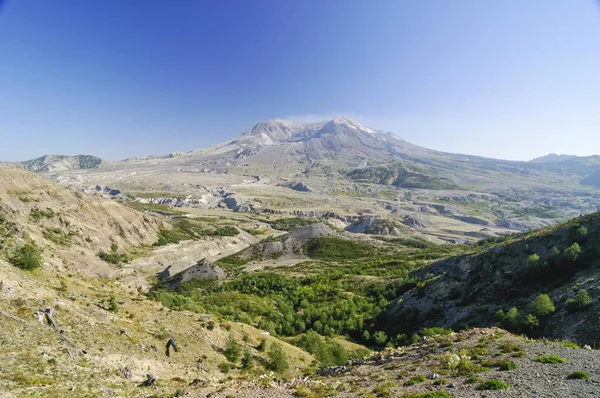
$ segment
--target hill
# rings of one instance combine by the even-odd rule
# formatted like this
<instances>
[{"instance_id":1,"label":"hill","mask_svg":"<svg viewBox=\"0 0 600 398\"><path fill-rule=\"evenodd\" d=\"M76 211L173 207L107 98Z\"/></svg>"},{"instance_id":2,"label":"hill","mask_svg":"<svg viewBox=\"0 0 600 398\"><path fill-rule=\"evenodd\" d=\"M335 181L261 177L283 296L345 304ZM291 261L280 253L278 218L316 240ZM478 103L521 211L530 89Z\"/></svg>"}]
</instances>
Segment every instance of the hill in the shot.
<instances>
[{"instance_id":1,"label":"hill","mask_svg":"<svg viewBox=\"0 0 600 398\"><path fill-rule=\"evenodd\" d=\"M599 325L595 318L600 310L598 276L600 265L598 261L600 250L595 238L600 232L600 213L596 212L559 225L515 236L479 241L477 252L436 262L412 274L421 281L418 288L412 289L397 298L381 320L381 325L387 325L388 334L417 332L422 327L440 326L458 329L467 326L484 327L499 324L510 330L541 336L573 340L595 346L598 342ZM546 310L540 310L539 306L545 306Z\"/></svg>"},{"instance_id":2,"label":"hill","mask_svg":"<svg viewBox=\"0 0 600 398\"><path fill-rule=\"evenodd\" d=\"M63 155L45 155L38 158L18 163L20 165L26 170L36 172L57 172L73 170L94 169L106 164L106 162L99 158L94 156L86 155L67 156Z\"/></svg>"},{"instance_id":3,"label":"hill","mask_svg":"<svg viewBox=\"0 0 600 398\"><path fill-rule=\"evenodd\" d=\"M143 294L143 286L133 283L138 279L151 279L155 272L145 259L165 250L189 256L191 264L201 258L192 256L218 244L221 250L240 237L220 237L199 221L173 225L167 218L143 213L110 200L74 192L24 170L0 167L0 325L0 390L3 396L147 396L150 392L172 397L196 379L195 386L214 386L227 374L254 378L273 369L287 378L298 374L296 367L308 368L313 358L302 350L250 326L227 321L204 313L172 312ZM143 387L149 373L158 378L157 387ZM164 245L160 238L177 236L185 242ZM164 350L171 336L180 350ZM246 355L248 367L241 369L241 355ZM194 252L189 251L192 245L198 246ZM272 357L279 361L275 367Z\"/></svg>"}]
</instances>

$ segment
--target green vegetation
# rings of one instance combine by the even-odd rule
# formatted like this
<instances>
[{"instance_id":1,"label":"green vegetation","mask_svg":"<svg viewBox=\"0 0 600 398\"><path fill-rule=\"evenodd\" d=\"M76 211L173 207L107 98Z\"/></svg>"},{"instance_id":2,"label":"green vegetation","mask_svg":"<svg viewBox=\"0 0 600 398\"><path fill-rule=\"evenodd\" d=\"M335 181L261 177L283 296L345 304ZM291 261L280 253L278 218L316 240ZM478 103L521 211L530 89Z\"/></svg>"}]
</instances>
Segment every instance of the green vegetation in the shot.
<instances>
[{"instance_id":1,"label":"green vegetation","mask_svg":"<svg viewBox=\"0 0 600 398\"><path fill-rule=\"evenodd\" d=\"M545 206L541 205L543 206L539 206L524 208L518 208L513 210L514 214L519 217L526 217L531 216L540 218L553 219L558 217L558 215L555 208L549 206Z\"/></svg>"},{"instance_id":2,"label":"green vegetation","mask_svg":"<svg viewBox=\"0 0 600 398\"><path fill-rule=\"evenodd\" d=\"M306 252L309 257L314 259L329 260L348 260L372 256L377 252L371 245L361 242L345 239L325 237L311 239L306 246Z\"/></svg>"},{"instance_id":3,"label":"green vegetation","mask_svg":"<svg viewBox=\"0 0 600 398\"><path fill-rule=\"evenodd\" d=\"M516 369L519 367L515 362L507 360L502 360L496 363L496 365L500 371L508 371Z\"/></svg>"},{"instance_id":4,"label":"green vegetation","mask_svg":"<svg viewBox=\"0 0 600 398\"><path fill-rule=\"evenodd\" d=\"M502 390L507 389L511 386L499 380L495 379L490 379L480 384L478 388L480 390Z\"/></svg>"},{"instance_id":5,"label":"green vegetation","mask_svg":"<svg viewBox=\"0 0 600 398\"><path fill-rule=\"evenodd\" d=\"M53 242L62 246L68 246L72 243L69 235L59 228L45 228L43 231L43 236L47 239Z\"/></svg>"},{"instance_id":6,"label":"green vegetation","mask_svg":"<svg viewBox=\"0 0 600 398\"><path fill-rule=\"evenodd\" d=\"M281 344L277 343L273 343L267 353L267 360L268 368L277 373L283 373L289 368L289 364L284 352Z\"/></svg>"},{"instance_id":7,"label":"green vegetation","mask_svg":"<svg viewBox=\"0 0 600 398\"><path fill-rule=\"evenodd\" d=\"M454 189L456 186L451 179L436 176L434 171L425 166L415 165L409 165L402 163L396 163L386 166L377 166L355 169L345 174L353 181L386 185L391 185L404 188L437 189Z\"/></svg>"},{"instance_id":8,"label":"green vegetation","mask_svg":"<svg viewBox=\"0 0 600 398\"><path fill-rule=\"evenodd\" d=\"M31 209L29 216L33 221L38 222L42 219L45 218L49 219L54 217L57 215L53 210L49 208L45 209L41 209L36 207Z\"/></svg>"},{"instance_id":9,"label":"green vegetation","mask_svg":"<svg viewBox=\"0 0 600 398\"><path fill-rule=\"evenodd\" d=\"M557 355L552 354L554 355L543 356L536 358L535 361L540 363L549 364L557 364L566 363L569 361L568 360Z\"/></svg>"},{"instance_id":10,"label":"green vegetation","mask_svg":"<svg viewBox=\"0 0 600 398\"><path fill-rule=\"evenodd\" d=\"M108 311L115 313L117 313L119 310L119 305L115 295L113 294L115 293L111 293L107 301L107 307Z\"/></svg>"},{"instance_id":11,"label":"green vegetation","mask_svg":"<svg viewBox=\"0 0 600 398\"><path fill-rule=\"evenodd\" d=\"M586 290L580 290L575 296L567 300L565 304L568 312L571 313L577 312L582 310L589 306L592 302L592 298Z\"/></svg>"},{"instance_id":12,"label":"green vegetation","mask_svg":"<svg viewBox=\"0 0 600 398\"><path fill-rule=\"evenodd\" d=\"M232 226L218 226L210 225L208 227L199 221L182 217L180 217L175 220L171 229L160 229L158 235L158 239L154 246L163 246L172 243L178 243L185 240L196 240L206 236L235 236L239 234L239 230Z\"/></svg>"},{"instance_id":13,"label":"green vegetation","mask_svg":"<svg viewBox=\"0 0 600 398\"><path fill-rule=\"evenodd\" d=\"M273 221L267 221L273 229L281 230L285 231L289 231L293 229L307 226L312 225L319 222L319 220L314 218L283 218Z\"/></svg>"},{"instance_id":14,"label":"green vegetation","mask_svg":"<svg viewBox=\"0 0 600 398\"><path fill-rule=\"evenodd\" d=\"M350 357L363 357L367 352L348 352L341 344L330 338L327 338L320 335L312 330L309 330L308 332L296 339L292 340L292 343L315 356L322 365L328 367L328 366L341 365L345 364Z\"/></svg>"},{"instance_id":15,"label":"green vegetation","mask_svg":"<svg viewBox=\"0 0 600 398\"><path fill-rule=\"evenodd\" d=\"M224 353L225 357L232 363L236 363L240 359L241 355L241 349L239 345L236 341L234 337L230 334L227 339L226 346Z\"/></svg>"},{"instance_id":16,"label":"green vegetation","mask_svg":"<svg viewBox=\"0 0 600 398\"><path fill-rule=\"evenodd\" d=\"M426 377L422 375L416 375L407 380L404 384L404 386L410 386L422 383L428 380L427 377Z\"/></svg>"},{"instance_id":17,"label":"green vegetation","mask_svg":"<svg viewBox=\"0 0 600 398\"><path fill-rule=\"evenodd\" d=\"M254 361L254 359L249 349L246 348L243 353L241 360L241 369L248 371L252 369Z\"/></svg>"},{"instance_id":18,"label":"green vegetation","mask_svg":"<svg viewBox=\"0 0 600 398\"><path fill-rule=\"evenodd\" d=\"M99 250L98 257L107 262L116 265L129 262L130 260L129 256L125 253L118 253L118 247L114 242L111 246L110 252L106 252L102 250Z\"/></svg>"},{"instance_id":19,"label":"green vegetation","mask_svg":"<svg viewBox=\"0 0 600 398\"><path fill-rule=\"evenodd\" d=\"M586 380L590 378L591 376L589 372L583 371L574 371L568 375L567 379L577 379Z\"/></svg>"},{"instance_id":20,"label":"green vegetation","mask_svg":"<svg viewBox=\"0 0 600 398\"><path fill-rule=\"evenodd\" d=\"M393 395L391 390L389 384L385 383L375 387L372 392L378 397L386 398L388 397L392 397Z\"/></svg>"},{"instance_id":21,"label":"green vegetation","mask_svg":"<svg viewBox=\"0 0 600 398\"><path fill-rule=\"evenodd\" d=\"M546 294L541 294L536 297L530 305L530 310L532 314L538 318L543 318L555 311L555 307L550 297Z\"/></svg>"},{"instance_id":22,"label":"green vegetation","mask_svg":"<svg viewBox=\"0 0 600 398\"><path fill-rule=\"evenodd\" d=\"M42 256L43 251L32 241L30 241L21 246L17 248L9 259L9 262L13 265L23 270L30 271L34 270L40 267L43 261Z\"/></svg>"}]
</instances>

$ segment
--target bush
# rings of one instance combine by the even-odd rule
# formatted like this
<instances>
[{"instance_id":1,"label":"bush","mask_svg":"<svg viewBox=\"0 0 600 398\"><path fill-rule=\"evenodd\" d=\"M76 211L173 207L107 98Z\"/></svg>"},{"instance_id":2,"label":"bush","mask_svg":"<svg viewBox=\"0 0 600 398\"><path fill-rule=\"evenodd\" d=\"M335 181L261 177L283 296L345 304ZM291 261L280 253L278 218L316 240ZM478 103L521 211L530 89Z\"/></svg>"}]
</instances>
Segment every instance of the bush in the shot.
<instances>
[{"instance_id":1,"label":"bush","mask_svg":"<svg viewBox=\"0 0 600 398\"><path fill-rule=\"evenodd\" d=\"M393 396L392 392L387 384L383 384L378 386L373 389L373 393L378 397L382 397L383 398L388 397L392 397Z\"/></svg>"},{"instance_id":2,"label":"bush","mask_svg":"<svg viewBox=\"0 0 600 398\"><path fill-rule=\"evenodd\" d=\"M536 329L539 325L540 324L539 320L536 316L532 314L528 314L524 320L523 325L528 327L531 331L533 334L534 329Z\"/></svg>"},{"instance_id":3,"label":"bush","mask_svg":"<svg viewBox=\"0 0 600 398\"><path fill-rule=\"evenodd\" d=\"M385 345L388 339L388 336L382 331L376 331L372 336L373 341L377 344L380 345Z\"/></svg>"},{"instance_id":4,"label":"bush","mask_svg":"<svg viewBox=\"0 0 600 398\"><path fill-rule=\"evenodd\" d=\"M507 313L500 321L501 326L506 329L513 332L518 332L520 323L520 316L519 311L516 307L512 307Z\"/></svg>"},{"instance_id":5,"label":"bush","mask_svg":"<svg viewBox=\"0 0 600 398\"><path fill-rule=\"evenodd\" d=\"M241 351L239 346L232 335L229 335L229 336L226 343L226 347L224 351L225 356L230 362L235 363L239 360L241 355Z\"/></svg>"},{"instance_id":6,"label":"bush","mask_svg":"<svg viewBox=\"0 0 600 398\"><path fill-rule=\"evenodd\" d=\"M250 351L251 350L245 349L241 360L241 368L244 370L249 370L252 368L254 360Z\"/></svg>"},{"instance_id":7,"label":"bush","mask_svg":"<svg viewBox=\"0 0 600 398\"><path fill-rule=\"evenodd\" d=\"M499 380L495 379L490 379L480 384L478 388L480 390L502 390L507 389L511 386Z\"/></svg>"},{"instance_id":8,"label":"bush","mask_svg":"<svg viewBox=\"0 0 600 398\"><path fill-rule=\"evenodd\" d=\"M293 342L297 346L314 355L321 364L325 366L341 365L345 364L348 359L349 355L345 348L337 342L329 338L324 338L317 333L311 330Z\"/></svg>"},{"instance_id":9,"label":"bush","mask_svg":"<svg viewBox=\"0 0 600 398\"><path fill-rule=\"evenodd\" d=\"M554 304L551 299L547 294L541 294L535 298L530 305L530 310L532 314L538 318L543 318L551 313L555 312L555 308Z\"/></svg>"},{"instance_id":10,"label":"bush","mask_svg":"<svg viewBox=\"0 0 600 398\"><path fill-rule=\"evenodd\" d=\"M540 363L549 364L555 364L566 363L569 361L568 360L557 355L550 355L546 356L538 357L535 361Z\"/></svg>"},{"instance_id":11,"label":"bush","mask_svg":"<svg viewBox=\"0 0 600 398\"><path fill-rule=\"evenodd\" d=\"M576 242L569 247L570 248L565 249L564 253L565 257L566 260L573 263L577 261L578 260L580 256L582 251L580 245Z\"/></svg>"},{"instance_id":12,"label":"bush","mask_svg":"<svg viewBox=\"0 0 600 398\"><path fill-rule=\"evenodd\" d=\"M575 371L568 375L567 379L580 379L585 380L589 379L591 375L588 372L584 371Z\"/></svg>"},{"instance_id":13,"label":"bush","mask_svg":"<svg viewBox=\"0 0 600 398\"><path fill-rule=\"evenodd\" d=\"M108 311L115 313L118 312L119 308L119 306L115 295L113 294L115 293L111 293L108 300L107 301L107 307Z\"/></svg>"},{"instance_id":14,"label":"bush","mask_svg":"<svg viewBox=\"0 0 600 398\"><path fill-rule=\"evenodd\" d=\"M571 313L583 310L592 303L592 298L586 290L580 290L575 296L571 298L566 301L566 305L567 311Z\"/></svg>"},{"instance_id":15,"label":"bush","mask_svg":"<svg viewBox=\"0 0 600 398\"><path fill-rule=\"evenodd\" d=\"M37 246L34 242L28 242L22 246L16 249L16 250L12 257L9 258L9 262L18 268L29 271L34 270L40 267L42 263L42 249Z\"/></svg>"},{"instance_id":16,"label":"bush","mask_svg":"<svg viewBox=\"0 0 600 398\"><path fill-rule=\"evenodd\" d=\"M427 379L425 376L421 375L417 375L412 377L404 383L404 386L410 386L422 383L423 382L427 381Z\"/></svg>"},{"instance_id":17,"label":"bush","mask_svg":"<svg viewBox=\"0 0 600 398\"><path fill-rule=\"evenodd\" d=\"M500 348L503 353L513 353L522 352L524 351L524 347L514 343L508 342L501 345Z\"/></svg>"},{"instance_id":18,"label":"bush","mask_svg":"<svg viewBox=\"0 0 600 398\"><path fill-rule=\"evenodd\" d=\"M267 354L268 360L268 367L273 371L279 373L283 373L289 368L289 364L286 357L281 344L277 343L273 343Z\"/></svg>"},{"instance_id":19,"label":"bush","mask_svg":"<svg viewBox=\"0 0 600 398\"><path fill-rule=\"evenodd\" d=\"M519 365L512 361L507 360L504 360L500 361L495 364L498 368L499 370L504 371L508 371L513 370L519 368Z\"/></svg>"},{"instance_id":20,"label":"bush","mask_svg":"<svg viewBox=\"0 0 600 398\"><path fill-rule=\"evenodd\" d=\"M118 246L114 242L111 246L111 251L107 252L100 250L98 254L98 257L107 262L113 264L117 265L124 262L126 263L129 262L129 258L127 254L123 253L118 253Z\"/></svg>"},{"instance_id":21,"label":"bush","mask_svg":"<svg viewBox=\"0 0 600 398\"><path fill-rule=\"evenodd\" d=\"M229 363L225 362L224 362L220 364L219 363L218 367L221 372L225 374L229 373L230 369L231 369L231 365Z\"/></svg>"},{"instance_id":22,"label":"bush","mask_svg":"<svg viewBox=\"0 0 600 398\"><path fill-rule=\"evenodd\" d=\"M262 338L259 343L259 345L255 348L260 352L265 352L266 348L267 342L266 338Z\"/></svg>"},{"instance_id":23,"label":"bush","mask_svg":"<svg viewBox=\"0 0 600 398\"><path fill-rule=\"evenodd\" d=\"M425 328L418 332L419 335L424 336L433 336L437 335L446 336L451 334L454 332L452 329L440 327L433 327L429 328Z\"/></svg>"}]
</instances>

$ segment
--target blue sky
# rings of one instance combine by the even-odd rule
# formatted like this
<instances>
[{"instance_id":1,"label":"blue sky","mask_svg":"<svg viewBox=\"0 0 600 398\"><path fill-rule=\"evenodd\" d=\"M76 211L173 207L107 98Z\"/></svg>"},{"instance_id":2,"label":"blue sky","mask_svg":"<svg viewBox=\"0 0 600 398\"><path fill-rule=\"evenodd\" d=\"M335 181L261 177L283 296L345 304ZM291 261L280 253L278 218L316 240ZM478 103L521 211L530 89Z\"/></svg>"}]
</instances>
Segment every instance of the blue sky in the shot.
<instances>
[{"instance_id":1,"label":"blue sky","mask_svg":"<svg viewBox=\"0 0 600 398\"><path fill-rule=\"evenodd\" d=\"M273 118L322 119L340 115L352 116L366 125L395 132L408 141L434 149L510 159L528 159L551 152L587 155L600 152L600 9L594 0L405 0L315 0L291 1L269 0L181 0L177 1L135 0L5 0L0 15L0 160L22 160L48 153L97 155L110 160L201 148L235 137L257 122Z\"/></svg>"}]
</instances>

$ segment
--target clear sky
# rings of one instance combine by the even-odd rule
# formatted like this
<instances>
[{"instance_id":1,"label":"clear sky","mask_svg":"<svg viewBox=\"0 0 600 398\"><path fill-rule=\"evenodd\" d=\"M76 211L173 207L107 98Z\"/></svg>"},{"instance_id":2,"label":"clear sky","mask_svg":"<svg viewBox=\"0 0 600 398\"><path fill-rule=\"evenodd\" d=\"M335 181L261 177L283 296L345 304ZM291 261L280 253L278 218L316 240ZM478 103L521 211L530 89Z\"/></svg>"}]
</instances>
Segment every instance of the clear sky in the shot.
<instances>
[{"instance_id":1,"label":"clear sky","mask_svg":"<svg viewBox=\"0 0 600 398\"><path fill-rule=\"evenodd\" d=\"M510 159L528 159L551 152L587 155L600 152L600 7L595 0L165 0L5 0L0 11L0 160L23 160L45 154L94 154L110 160L202 148L236 136L257 122L274 118L321 119L338 115L352 116L368 126L392 131L408 141L434 149Z\"/></svg>"}]
</instances>

